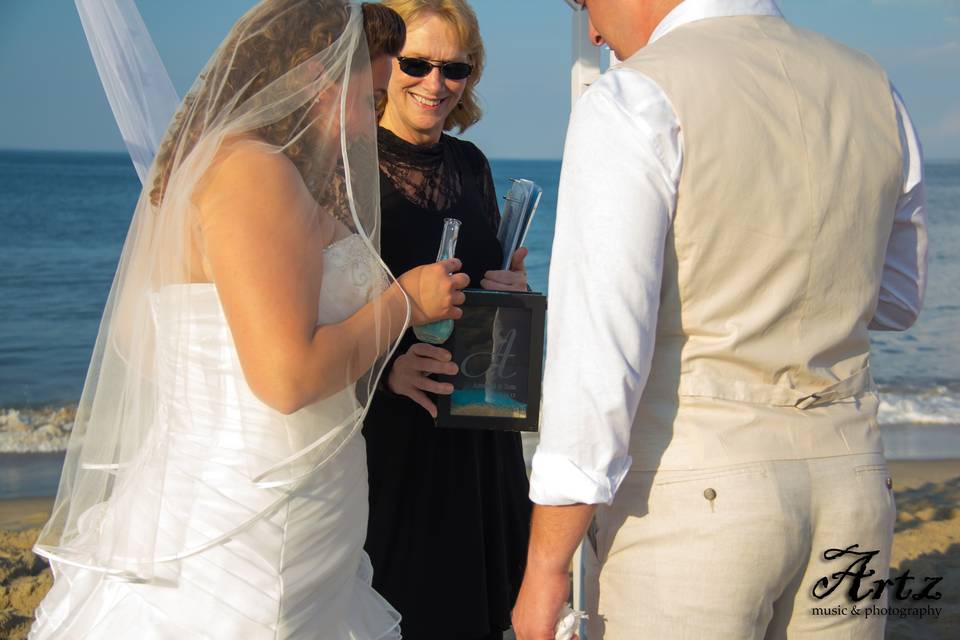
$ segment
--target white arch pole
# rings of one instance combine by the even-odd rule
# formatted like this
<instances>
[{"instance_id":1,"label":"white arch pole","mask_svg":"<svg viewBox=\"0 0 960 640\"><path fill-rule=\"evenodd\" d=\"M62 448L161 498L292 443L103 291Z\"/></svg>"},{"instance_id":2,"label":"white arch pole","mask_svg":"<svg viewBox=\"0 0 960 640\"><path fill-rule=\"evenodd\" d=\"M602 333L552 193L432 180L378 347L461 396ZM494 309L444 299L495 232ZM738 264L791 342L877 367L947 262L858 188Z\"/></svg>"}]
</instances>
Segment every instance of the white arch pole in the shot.
<instances>
[{"instance_id":1,"label":"white arch pole","mask_svg":"<svg viewBox=\"0 0 960 640\"><path fill-rule=\"evenodd\" d=\"M593 45L589 36L589 25L587 11L577 10L572 15L572 65L571 70L572 106L587 87L595 81L600 75L601 49Z\"/></svg>"}]
</instances>

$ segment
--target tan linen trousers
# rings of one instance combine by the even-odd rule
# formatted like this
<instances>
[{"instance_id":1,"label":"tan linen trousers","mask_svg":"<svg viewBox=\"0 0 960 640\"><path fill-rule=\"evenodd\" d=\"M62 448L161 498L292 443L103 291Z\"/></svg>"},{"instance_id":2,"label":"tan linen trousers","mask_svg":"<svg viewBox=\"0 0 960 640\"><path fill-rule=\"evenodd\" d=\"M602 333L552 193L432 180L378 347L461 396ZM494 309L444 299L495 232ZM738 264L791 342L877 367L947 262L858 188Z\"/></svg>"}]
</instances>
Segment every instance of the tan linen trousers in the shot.
<instances>
[{"instance_id":1,"label":"tan linen trousers","mask_svg":"<svg viewBox=\"0 0 960 640\"><path fill-rule=\"evenodd\" d=\"M714 469L690 471L631 472L620 488L614 506L600 508L588 539L585 561L589 619L587 640L693 639L734 640L793 638L882 639L885 617L849 614L850 607L887 606L889 586L877 600L869 596L857 604L850 601L850 578L822 600L812 594L819 579L844 571L856 559L849 554L827 562L823 553L857 544L860 551L879 551L867 568L877 573L861 582L858 596L873 588L872 580L887 579L896 510L886 463L882 454L861 454L814 459L761 462ZM824 612L846 606L847 616Z\"/></svg>"}]
</instances>

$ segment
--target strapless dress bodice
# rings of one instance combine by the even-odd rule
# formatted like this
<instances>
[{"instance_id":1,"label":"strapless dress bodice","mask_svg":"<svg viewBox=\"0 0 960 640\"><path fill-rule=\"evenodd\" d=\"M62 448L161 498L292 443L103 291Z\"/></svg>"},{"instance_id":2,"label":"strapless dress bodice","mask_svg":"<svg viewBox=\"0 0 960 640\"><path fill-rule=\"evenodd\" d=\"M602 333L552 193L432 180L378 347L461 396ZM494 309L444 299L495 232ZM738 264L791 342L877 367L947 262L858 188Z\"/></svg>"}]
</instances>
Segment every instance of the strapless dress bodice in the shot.
<instances>
[{"instance_id":1,"label":"strapless dress bodice","mask_svg":"<svg viewBox=\"0 0 960 640\"><path fill-rule=\"evenodd\" d=\"M156 416L136 473L128 474L109 501L85 513L77 545L89 542L91 555L112 545L105 537L121 529L128 538L143 541L143 554L158 559L156 578L131 580L53 561L56 583L39 608L31 638L117 638L137 629L137 638L167 640L194 638L304 639L367 640L399 637L399 616L370 586L372 570L363 549L368 515L365 447L356 425L363 412L353 384L291 415L280 414L257 399L248 385L214 284L190 284L167 287L154 295L158 396ZM330 324L346 319L383 290L387 283L376 257L366 250L363 239L354 234L326 249L317 323ZM284 476L284 462L316 449L337 444L320 467ZM272 468L272 483L256 479Z\"/></svg>"}]
</instances>

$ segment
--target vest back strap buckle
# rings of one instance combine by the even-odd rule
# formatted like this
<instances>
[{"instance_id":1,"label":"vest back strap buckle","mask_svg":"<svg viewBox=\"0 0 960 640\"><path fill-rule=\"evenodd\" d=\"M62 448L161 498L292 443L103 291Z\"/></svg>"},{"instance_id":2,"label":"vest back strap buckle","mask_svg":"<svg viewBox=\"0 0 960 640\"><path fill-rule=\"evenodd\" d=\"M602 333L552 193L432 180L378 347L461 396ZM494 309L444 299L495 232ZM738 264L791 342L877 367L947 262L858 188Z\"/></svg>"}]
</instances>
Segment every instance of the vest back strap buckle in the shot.
<instances>
[{"instance_id":1,"label":"vest back strap buckle","mask_svg":"<svg viewBox=\"0 0 960 640\"><path fill-rule=\"evenodd\" d=\"M864 391L872 388L873 384L870 374L869 364L851 376L815 393L799 398L793 405L796 409L803 410L824 405L855 396Z\"/></svg>"},{"instance_id":2,"label":"vest back strap buckle","mask_svg":"<svg viewBox=\"0 0 960 640\"><path fill-rule=\"evenodd\" d=\"M823 400L822 396L815 393L799 399L794 405L796 409L804 410L815 406Z\"/></svg>"}]
</instances>

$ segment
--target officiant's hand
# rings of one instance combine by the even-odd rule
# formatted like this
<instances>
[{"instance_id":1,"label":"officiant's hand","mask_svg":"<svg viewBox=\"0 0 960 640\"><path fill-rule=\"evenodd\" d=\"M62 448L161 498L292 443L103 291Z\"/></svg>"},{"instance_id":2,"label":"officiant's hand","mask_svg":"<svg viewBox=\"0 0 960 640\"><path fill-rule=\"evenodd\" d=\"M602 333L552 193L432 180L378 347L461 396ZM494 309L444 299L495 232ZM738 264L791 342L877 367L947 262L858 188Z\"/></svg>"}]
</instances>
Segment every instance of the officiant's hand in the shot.
<instances>
[{"instance_id":1,"label":"officiant's hand","mask_svg":"<svg viewBox=\"0 0 960 640\"><path fill-rule=\"evenodd\" d=\"M524 265L524 261L528 254L528 248L521 247L514 252L509 270L492 270L485 273L480 283L482 288L488 290L511 291L528 291L527 273Z\"/></svg>"},{"instance_id":2,"label":"officiant's hand","mask_svg":"<svg viewBox=\"0 0 960 640\"><path fill-rule=\"evenodd\" d=\"M452 361L452 354L445 349L424 343L418 343L411 346L407 352L396 359L388 376L387 387L394 394L408 397L421 406L433 417L437 418L437 407L424 392L445 395L450 395L453 391L453 384L443 383L426 377L430 374L456 375L459 369Z\"/></svg>"}]
</instances>

